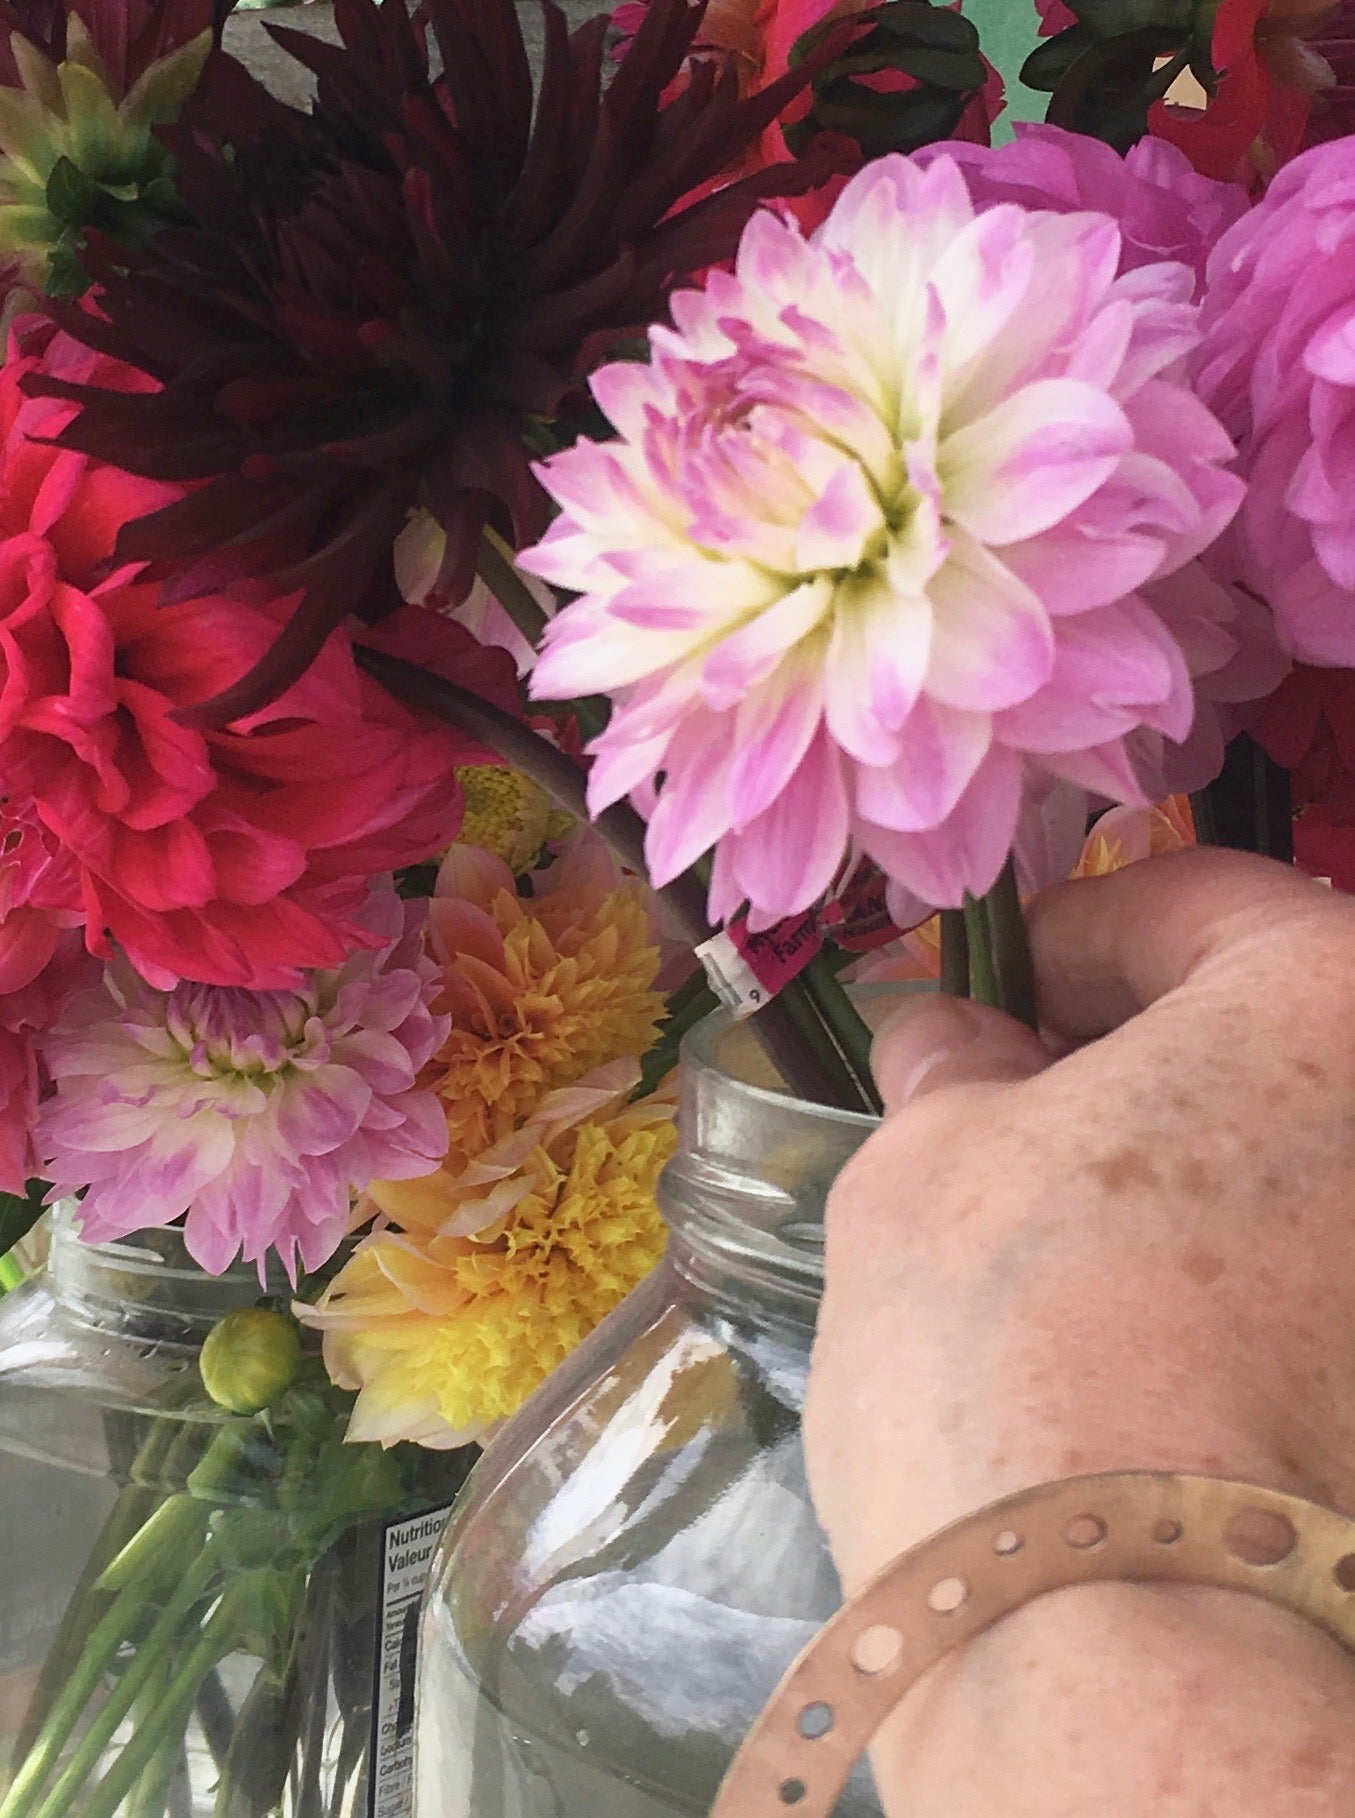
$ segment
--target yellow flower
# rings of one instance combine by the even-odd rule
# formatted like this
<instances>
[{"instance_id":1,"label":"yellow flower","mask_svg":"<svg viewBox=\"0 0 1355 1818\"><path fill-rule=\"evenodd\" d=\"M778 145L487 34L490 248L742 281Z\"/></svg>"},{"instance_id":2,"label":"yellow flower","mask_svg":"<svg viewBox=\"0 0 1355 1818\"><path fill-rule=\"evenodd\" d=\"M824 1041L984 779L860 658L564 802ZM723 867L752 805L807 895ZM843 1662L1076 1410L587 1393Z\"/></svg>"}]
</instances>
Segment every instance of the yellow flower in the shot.
<instances>
[{"instance_id":1,"label":"yellow flower","mask_svg":"<svg viewBox=\"0 0 1355 1818\"><path fill-rule=\"evenodd\" d=\"M1148 857L1180 849L1195 842L1194 828L1188 798L1171 797L1156 807L1143 809L1122 806L1104 814L1093 827L1073 876L1078 879L1105 876Z\"/></svg>"},{"instance_id":2,"label":"yellow flower","mask_svg":"<svg viewBox=\"0 0 1355 1818\"><path fill-rule=\"evenodd\" d=\"M430 908L430 941L444 972L441 1010L452 1015L451 1031L428 1075L446 1106L450 1151L439 1170L418 1180L372 1183L371 1198L402 1227L435 1231L447 1221L449 1192L468 1163L525 1123L547 1094L615 1060L646 1054L655 1039L665 1005L653 987L660 963L644 886L623 881L592 835L583 835L548 875L532 898L522 899L506 862L481 849L457 846L446 856Z\"/></svg>"},{"instance_id":3,"label":"yellow flower","mask_svg":"<svg viewBox=\"0 0 1355 1818\"><path fill-rule=\"evenodd\" d=\"M391 1444L404 1438L437 1447L465 1443L508 1416L661 1259L665 1233L654 1195L658 1173L676 1146L672 1103L656 1098L626 1106L623 1095L639 1072L632 1064L606 1068L587 1084L548 1096L534 1120L477 1163L451 1188L449 1229L437 1235L381 1231L365 1240L315 1308L297 1308L304 1322L324 1328L325 1363L336 1384L359 1392L348 1437Z\"/></svg>"},{"instance_id":4,"label":"yellow flower","mask_svg":"<svg viewBox=\"0 0 1355 1818\"><path fill-rule=\"evenodd\" d=\"M502 765L472 765L458 768L455 773L465 796L465 812L458 843L485 848L507 864L517 874L527 870L540 853L547 840L568 831L571 817L558 815L545 791L523 773Z\"/></svg>"}]
</instances>

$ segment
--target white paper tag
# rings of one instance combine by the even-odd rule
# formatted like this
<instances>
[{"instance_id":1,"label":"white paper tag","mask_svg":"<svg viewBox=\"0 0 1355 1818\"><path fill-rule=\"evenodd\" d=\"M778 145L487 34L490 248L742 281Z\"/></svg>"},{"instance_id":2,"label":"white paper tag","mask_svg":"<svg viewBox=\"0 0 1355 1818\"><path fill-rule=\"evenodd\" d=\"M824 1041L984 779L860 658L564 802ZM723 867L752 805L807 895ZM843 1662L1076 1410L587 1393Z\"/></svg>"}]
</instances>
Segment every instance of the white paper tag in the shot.
<instances>
[{"instance_id":1,"label":"white paper tag","mask_svg":"<svg viewBox=\"0 0 1355 1818\"><path fill-rule=\"evenodd\" d=\"M740 1020L755 1013L774 995L760 980L729 933L722 931L695 948L696 956L704 966L711 988L722 1004Z\"/></svg>"},{"instance_id":2,"label":"white paper tag","mask_svg":"<svg viewBox=\"0 0 1355 1818\"><path fill-rule=\"evenodd\" d=\"M377 1660L367 1818L411 1818L414 1798L413 1753L414 1708L420 1605L434 1551L450 1512L450 1506L388 1524L383 1531Z\"/></svg>"}]
</instances>

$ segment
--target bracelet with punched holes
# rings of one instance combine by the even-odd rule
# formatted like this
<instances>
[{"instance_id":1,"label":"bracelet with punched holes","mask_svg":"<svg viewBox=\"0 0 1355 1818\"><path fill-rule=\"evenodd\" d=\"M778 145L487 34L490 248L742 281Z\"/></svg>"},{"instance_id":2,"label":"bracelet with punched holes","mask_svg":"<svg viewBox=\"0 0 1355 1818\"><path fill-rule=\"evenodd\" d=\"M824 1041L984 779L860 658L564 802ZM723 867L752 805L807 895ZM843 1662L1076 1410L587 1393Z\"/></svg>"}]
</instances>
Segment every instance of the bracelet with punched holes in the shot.
<instances>
[{"instance_id":1,"label":"bracelet with punched holes","mask_svg":"<svg viewBox=\"0 0 1355 1818\"><path fill-rule=\"evenodd\" d=\"M929 1668L954 1648L1026 1603L1050 1591L1091 1581L1172 1582L1239 1589L1289 1608L1355 1651L1355 1520L1286 1493L1219 1478L1152 1472L1127 1472L1071 1478L1039 1485L994 1503L921 1542L884 1569L830 1620L789 1669L740 1749L723 1782L709 1818L829 1818L854 1764L884 1720Z\"/></svg>"}]
</instances>

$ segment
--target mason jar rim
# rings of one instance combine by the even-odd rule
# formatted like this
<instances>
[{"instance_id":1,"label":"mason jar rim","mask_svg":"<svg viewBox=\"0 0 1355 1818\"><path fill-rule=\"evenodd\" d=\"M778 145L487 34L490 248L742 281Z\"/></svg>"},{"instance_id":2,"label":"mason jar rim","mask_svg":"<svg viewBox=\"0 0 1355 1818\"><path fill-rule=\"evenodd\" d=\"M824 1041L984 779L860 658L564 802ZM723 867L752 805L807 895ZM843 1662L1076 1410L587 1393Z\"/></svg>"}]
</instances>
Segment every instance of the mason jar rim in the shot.
<instances>
[{"instance_id":1,"label":"mason jar rim","mask_svg":"<svg viewBox=\"0 0 1355 1818\"><path fill-rule=\"evenodd\" d=\"M257 1301L266 1291L255 1266L237 1261L219 1274L211 1274L188 1255L181 1226L153 1227L112 1240L88 1241L79 1232L79 1201L69 1198L53 1207L48 1277L57 1299L89 1320L113 1319L124 1328L144 1315L165 1323L164 1340L192 1343L228 1311Z\"/></svg>"},{"instance_id":2,"label":"mason jar rim","mask_svg":"<svg viewBox=\"0 0 1355 1818\"><path fill-rule=\"evenodd\" d=\"M659 1180L659 1204L671 1231L670 1260L685 1277L718 1294L727 1280L734 1292L759 1287L792 1309L796 1318L812 1317L824 1280L824 1207L831 1185L843 1166L880 1123L869 1113L815 1104L741 1074L731 1061L737 1043L755 1068L771 1070L752 1045L755 1037L727 1011L718 1011L691 1030L683 1042L678 1149ZM885 1006L932 987L902 985L855 987L852 995L863 1005Z\"/></svg>"}]
</instances>

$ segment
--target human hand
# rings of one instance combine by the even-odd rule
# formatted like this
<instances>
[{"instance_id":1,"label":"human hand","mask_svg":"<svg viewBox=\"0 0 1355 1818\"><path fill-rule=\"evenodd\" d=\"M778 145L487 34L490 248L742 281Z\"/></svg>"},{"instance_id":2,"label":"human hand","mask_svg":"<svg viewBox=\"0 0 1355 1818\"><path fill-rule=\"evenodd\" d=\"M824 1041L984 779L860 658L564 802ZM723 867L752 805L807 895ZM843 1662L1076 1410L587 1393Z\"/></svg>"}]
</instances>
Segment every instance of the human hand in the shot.
<instances>
[{"instance_id":1,"label":"human hand","mask_svg":"<svg viewBox=\"0 0 1355 1818\"><path fill-rule=\"evenodd\" d=\"M876 1045L886 1122L844 1173L828 1207L827 1280L804 1425L811 1484L848 1592L909 1545L994 1498L1046 1479L1103 1470L1160 1468L1248 1478L1355 1511L1355 904L1282 868L1229 853L1196 851L1054 890L1032 906L1031 930L1049 1045L993 1011L937 1000L893 1023ZM1274 1656L1292 1645L1306 1659L1304 1682L1340 1696L1344 1658L1283 1614L1226 1593L1172 1592L1175 1654L1195 1624L1207 1649L1211 1629L1229 1660L1251 1634ZM1043 1600L1076 1628L1094 1610L1097 1638L1115 1633L1129 1606L1105 1586ZM1022 1616L993 1631L993 1648L1031 1647L1043 1618ZM1345 1757L1347 1805L1293 1805L1292 1810L1355 1812L1355 1760ZM1138 1636L1130 1655L1162 1661L1161 1636ZM954 1789L938 1802L899 1807L960 1817ZM1145 1812L1205 1810L1171 1803L1145 1785ZM1046 1790L1028 1809L1046 1814L1066 1809Z\"/></svg>"}]
</instances>

